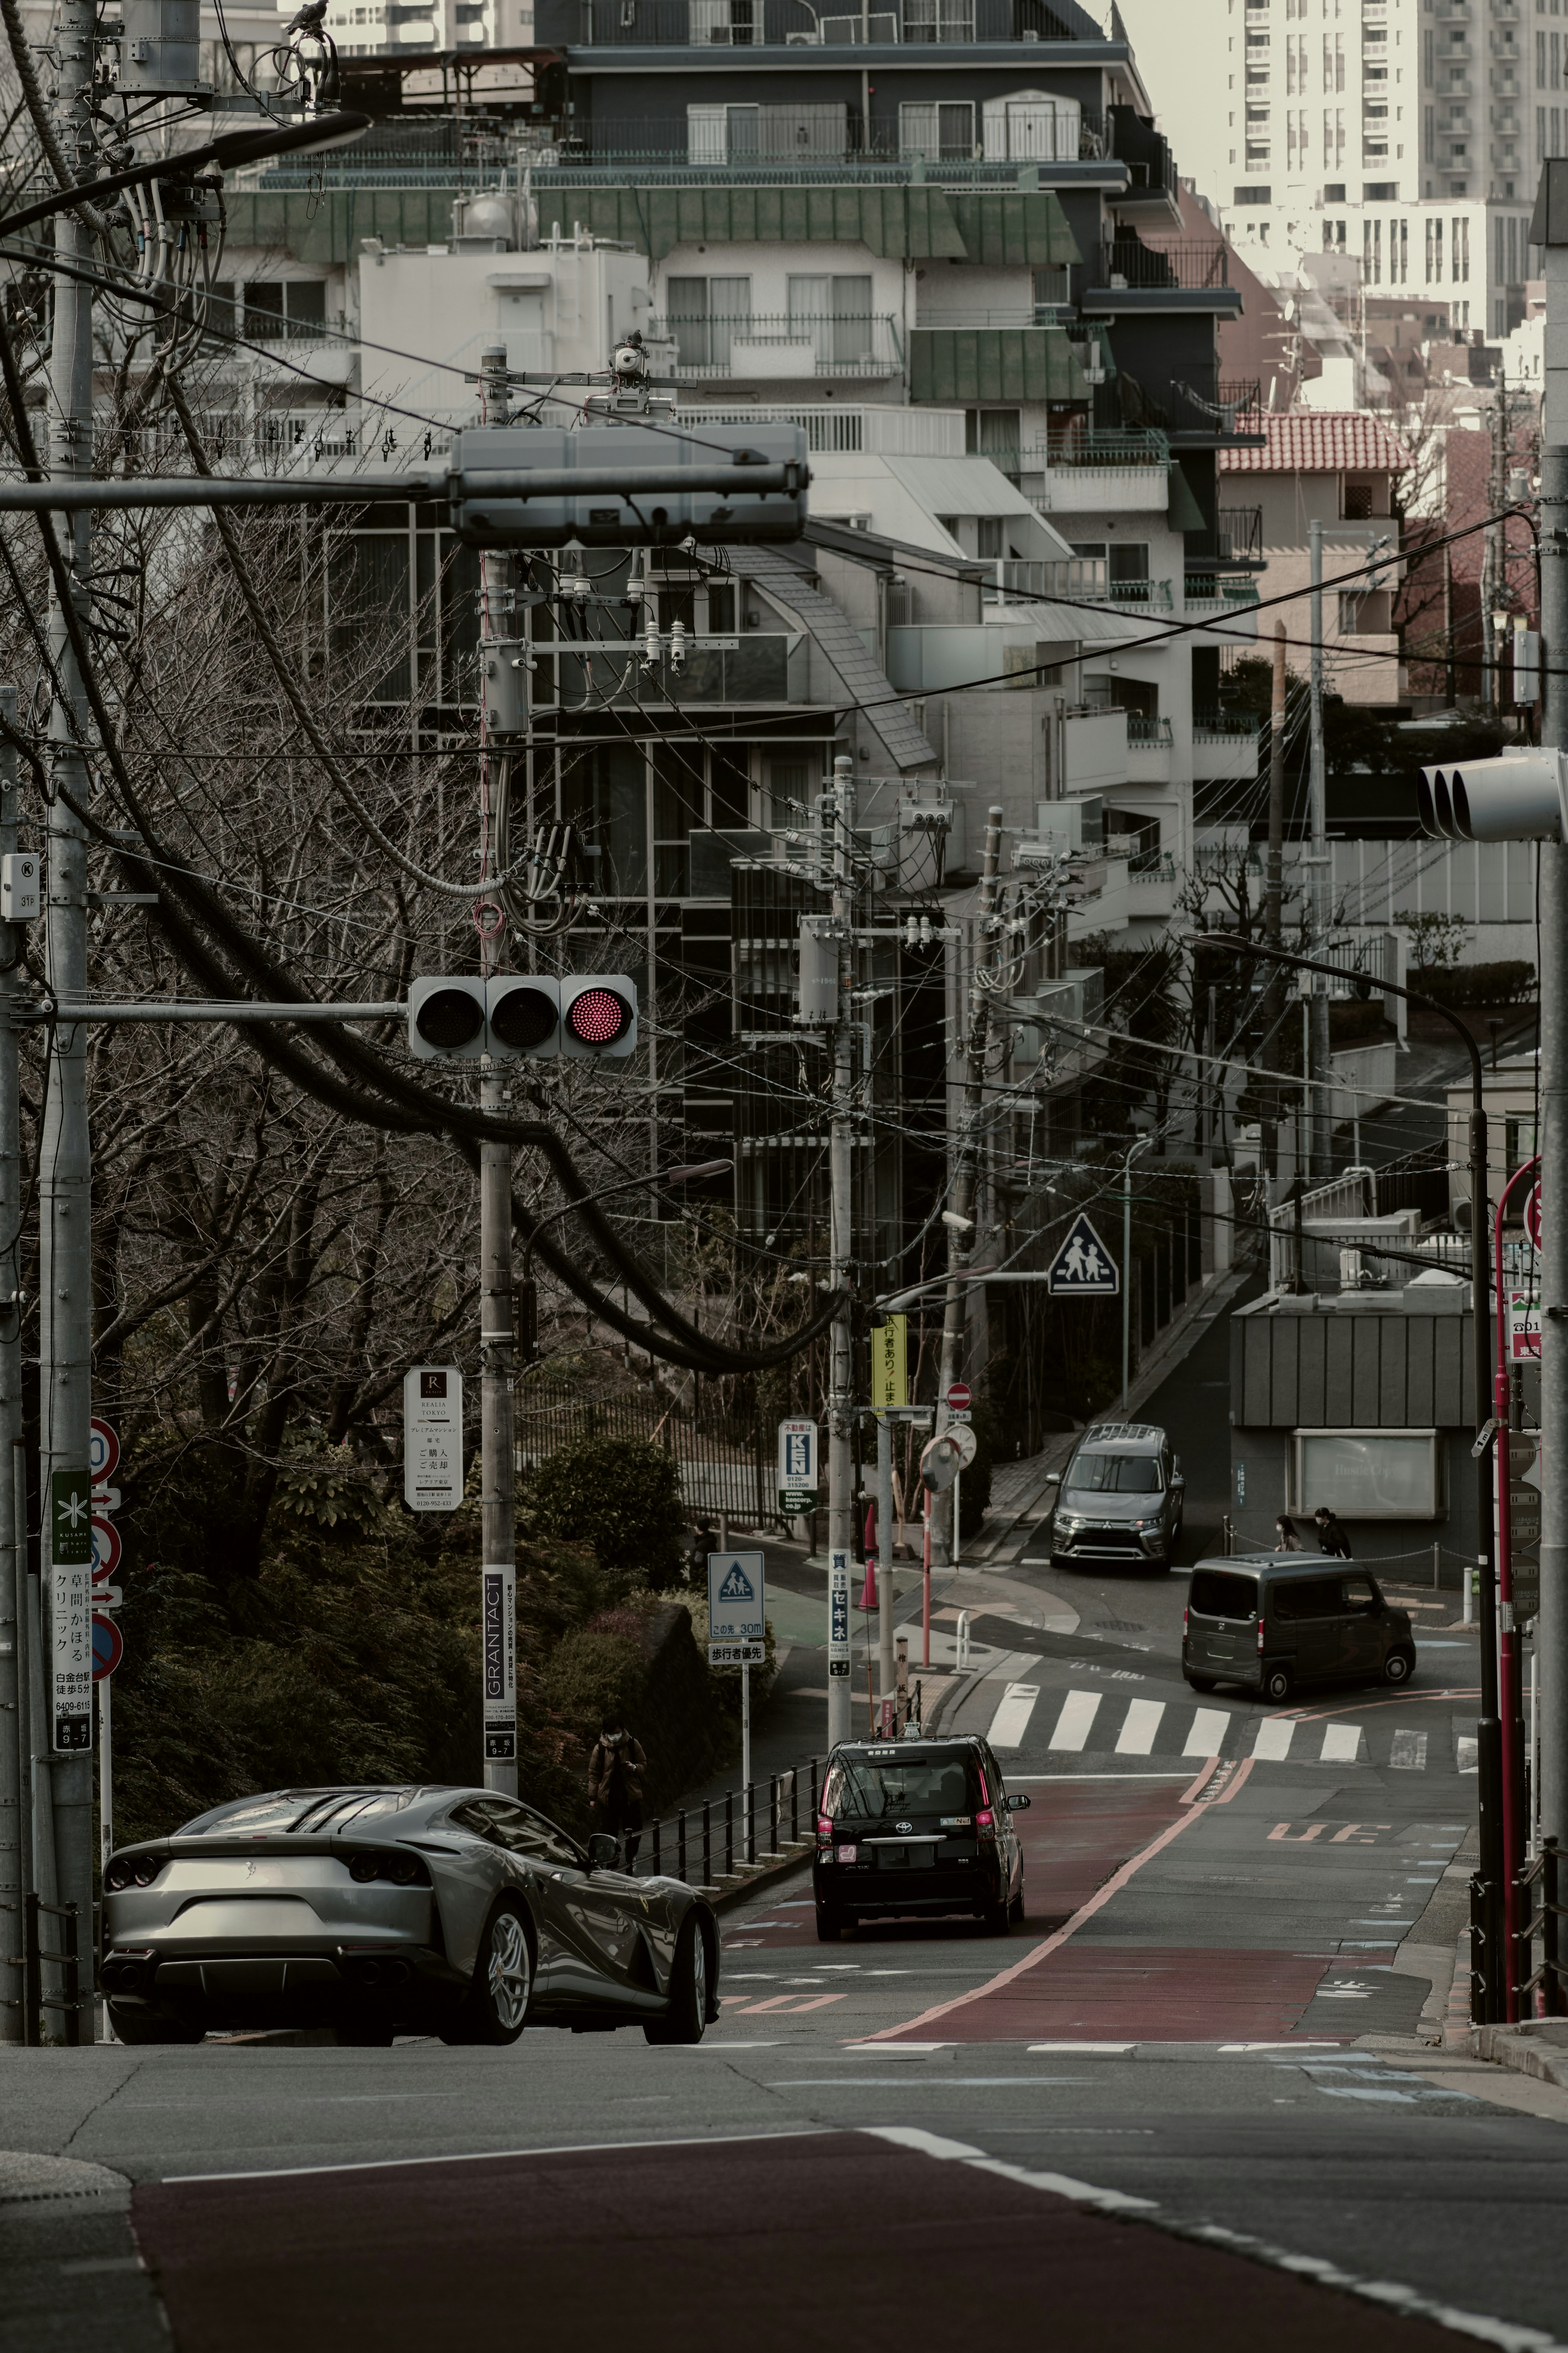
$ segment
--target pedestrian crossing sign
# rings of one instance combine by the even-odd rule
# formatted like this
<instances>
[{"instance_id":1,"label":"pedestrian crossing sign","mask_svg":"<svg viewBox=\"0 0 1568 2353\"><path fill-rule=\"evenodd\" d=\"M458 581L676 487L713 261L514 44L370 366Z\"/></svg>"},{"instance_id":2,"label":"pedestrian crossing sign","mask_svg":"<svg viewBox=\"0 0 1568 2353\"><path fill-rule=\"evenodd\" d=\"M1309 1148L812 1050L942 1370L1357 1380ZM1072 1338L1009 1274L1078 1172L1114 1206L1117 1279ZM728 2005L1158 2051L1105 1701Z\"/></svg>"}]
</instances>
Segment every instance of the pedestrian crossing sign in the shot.
<instances>
[{"instance_id":1,"label":"pedestrian crossing sign","mask_svg":"<svg viewBox=\"0 0 1568 2353\"><path fill-rule=\"evenodd\" d=\"M755 1599L754 1588L743 1570L739 1560L733 1560L720 1587L719 1598L721 1602L748 1602Z\"/></svg>"},{"instance_id":2,"label":"pedestrian crossing sign","mask_svg":"<svg viewBox=\"0 0 1568 2353\"><path fill-rule=\"evenodd\" d=\"M1054 1296L1113 1297L1120 1295L1119 1269L1086 1214L1078 1215L1051 1263L1047 1274L1047 1292Z\"/></svg>"},{"instance_id":3,"label":"pedestrian crossing sign","mask_svg":"<svg viewBox=\"0 0 1568 2353\"><path fill-rule=\"evenodd\" d=\"M709 1636L710 1644L752 1643L765 1641L765 1556L761 1551L710 1552L708 1558Z\"/></svg>"}]
</instances>

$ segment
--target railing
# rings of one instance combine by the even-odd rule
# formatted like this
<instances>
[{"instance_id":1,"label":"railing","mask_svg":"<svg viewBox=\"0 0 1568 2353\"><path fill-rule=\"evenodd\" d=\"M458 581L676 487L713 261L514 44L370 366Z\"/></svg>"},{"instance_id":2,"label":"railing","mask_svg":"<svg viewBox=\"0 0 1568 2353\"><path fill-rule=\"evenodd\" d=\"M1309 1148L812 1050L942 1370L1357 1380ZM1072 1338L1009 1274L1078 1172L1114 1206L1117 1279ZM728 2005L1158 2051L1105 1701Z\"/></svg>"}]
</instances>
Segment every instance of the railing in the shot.
<instances>
[{"instance_id":1,"label":"railing","mask_svg":"<svg viewBox=\"0 0 1568 2353\"><path fill-rule=\"evenodd\" d=\"M815 1833L817 1802L822 1783L821 1760L814 1756L806 1767L794 1767L763 1783L750 1782L717 1799L651 1821L642 1831L619 1833L623 1869L650 1876L669 1875L696 1886L712 1888L720 1876L733 1876L738 1866L781 1859L780 1839L786 1824L789 1844L809 1843ZM803 1795L807 1801L805 1839L801 1831ZM759 1831L766 1835L766 1848L758 1855Z\"/></svg>"},{"instance_id":2,"label":"railing","mask_svg":"<svg viewBox=\"0 0 1568 2353\"><path fill-rule=\"evenodd\" d=\"M673 314L651 321L646 333L651 342L675 342L674 375L686 381L787 372L823 376L886 376L902 371L902 353L896 322L892 316L787 316L773 314L687 316Z\"/></svg>"},{"instance_id":3,"label":"railing","mask_svg":"<svg viewBox=\"0 0 1568 2353\"><path fill-rule=\"evenodd\" d=\"M1541 1943L1541 1962L1515 1990L1520 2017L1532 2015L1536 1993L1541 1996L1541 2014L1552 2017L1568 2016L1568 1941L1562 1925L1568 1913L1563 1902L1563 1854L1556 1838L1547 1837L1536 1860L1520 1873L1517 1884L1526 1898L1527 1915L1519 1932L1522 1949L1520 1958L1528 1965L1536 1939ZM1532 1894L1539 1881L1539 1898Z\"/></svg>"},{"instance_id":4,"label":"railing","mask_svg":"<svg viewBox=\"0 0 1568 2353\"><path fill-rule=\"evenodd\" d=\"M1052 468L1166 468L1171 464L1167 435L1157 429L1131 427L1122 430L1090 430L1026 447L1021 453L1026 470L1032 470L1033 464Z\"/></svg>"},{"instance_id":5,"label":"railing","mask_svg":"<svg viewBox=\"0 0 1568 2353\"><path fill-rule=\"evenodd\" d=\"M1216 741L1256 740L1261 732L1262 721L1258 713L1205 712L1194 714L1193 731L1194 741Z\"/></svg>"},{"instance_id":6,"label":"railing","mask_svg":"<svg viewBox=\"0 0 1568 2353\"><path fill-rule=\"evenodd\" d=\"M1097 270L1090 275L1094 289L1122 288L1136 290L1217 288L1228 285L1226 248L1222 244L1175 243L1169 246L1151 247L1135 238L1121 237L1100 248Z\"/></svg>"},{"instance_id":7,"label":"railing","mask_svg":"<svg viewBox=\"0 0 1568 2353\"><path fill-rule=\"evenodd\" d=\"M1052 117L1049 146L1065 138L1073 149L1070 156L998 154L968 142L943 151L934 138L923 142L885 120L867 122L844 103L787 104L742 102L654 118L619 116L601 123L574 123L552 148L534 160L536 169L604 168L641 164L723 172L738 169L770 171L784 178L829 167L888 170L905 179L984 176L1016 185L1020 167L1059 160L1090 160L1105 153L1101 118L1080 112L1073 133L1071 117Z\"/></svg>"},{"instance_id":8,"label":"railing","mask_svg":"<svg viewBox=\"0 0 1568 2353\"><path fill-rule=\"evenodd\" d=\"M893 406L750 402L741 406L681 405L682 424L693 430L707 423L785 423L796 425L805 432L810 451L935 456L964 455L964 419L963 411Z\"/></svg>"},{"instance_id":9,"label":"railing","mask_svg":"<svg viewBox=\"0 0 1568 2353\"><path fill-rule=\"evenodd\" d=\"M1186 607L1212 604L1237 608L1258 605L1260 600L1257 582L1249 575L1229 577L1207 572L1192 572L1184 575L1184 600Z\"/></svg>"},{"instance_id":10,"label":"railing","mask_svg":"<svg viewBox=\"0 0 1568 2353\"><path fill-rule=\"evenodd\" d=\"M1108 579L1105 559L1077 558L1050 560L1001 559L995 565L995 588L1007 595L1055 601L1086 601L1135 608L1168 611L1173 609L1171 584L1167 581Z\"/></svg>"},{"instance_id":11,"label":"railing","mask_svg":"<svg viewBox=\"0 0 1568 2353\"><path fill-rule=\"evenodd\" d=\"M1144 714L1130 711L1126 713L1128 749L1169 749L1173 744L1172 722L1166 717ZM1151 870L1145 861L1152 853L1138 853L1130 862L1130 872L1147 872Z\"/></svg>"},{"instance_id":12,"label":"railing","mask_svg":"<svg viewBox=\"0 0 1568 2353\"><path fill-rule=\"evenodd\" d=\"M773 1453L759 1423L733 1431L698 1427L662 1407L631 1398L597 1400L536 1390L525 1380L517 1393L515 1432L517 1470L524 1475L559 1447L593 1437L634 1438L660 1447L676 1465L684 1505L695 1515L723 1516L743 1526L784 1525L777 1508Z\"/></svg>"},{"instance_id":13,"label":"railing","mask_svg":"<svg viewBox=\"0 0 1568 2353\"><path fill-rule=\"evenodd\" d=\"M858 45L867 39L879 45L1032 44L1061 36L1059 24L1039 0L904 0L899 8L820 10L812 0L581 0L575 40L584 46L658 46L726 47ZM1137 159L1149 165L1154 159L1141 153Z\"/></svg>"}]
</instances>

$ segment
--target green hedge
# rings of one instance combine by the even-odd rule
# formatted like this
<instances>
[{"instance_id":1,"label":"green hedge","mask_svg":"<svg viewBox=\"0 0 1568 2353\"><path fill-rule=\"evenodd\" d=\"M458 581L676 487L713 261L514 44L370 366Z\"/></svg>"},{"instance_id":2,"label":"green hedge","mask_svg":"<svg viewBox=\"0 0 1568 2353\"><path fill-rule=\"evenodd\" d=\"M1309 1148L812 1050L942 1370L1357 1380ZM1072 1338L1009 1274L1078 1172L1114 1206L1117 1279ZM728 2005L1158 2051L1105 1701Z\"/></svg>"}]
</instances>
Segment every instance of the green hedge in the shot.
<instances>
[{"instance_id":1,"label":"green hedge","mask_svg":"<svg viewBox=\"0 0 1568 2353\"><path fill-rule=\"evenodd\" d=\"M598 1437L557 1449L531 1473L527 1498L535 1528L542 1535L591 1546L602 1569L620 1591L665 1588L679 1581L680 1567L679 1540L684 1515L676 1465L658 1447L641 1441Z\"/></svg>"},{"instance_id":2,"label":"green hedge","mask_svg":"<svg viewBox=\"0 0 1568 2353\"><path fill-rule=\"evenodd\" d=\"M1410 975L1410 984L1450 1009L1468 1010L1506 1008L1531 1003L1536 995L1535 967L1524 960L1508 960L1441 968L1415 968Z\"/></svg>"}]
</instances>

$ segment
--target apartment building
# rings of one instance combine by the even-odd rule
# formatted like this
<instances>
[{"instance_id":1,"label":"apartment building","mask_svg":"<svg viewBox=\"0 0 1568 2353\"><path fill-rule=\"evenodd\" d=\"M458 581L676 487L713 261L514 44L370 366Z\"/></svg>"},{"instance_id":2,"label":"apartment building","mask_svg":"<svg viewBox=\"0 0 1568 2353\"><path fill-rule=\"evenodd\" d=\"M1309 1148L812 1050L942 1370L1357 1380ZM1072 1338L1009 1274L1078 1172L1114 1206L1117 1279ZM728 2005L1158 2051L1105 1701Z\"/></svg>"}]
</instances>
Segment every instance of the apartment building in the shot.
<instances>
[{"instance_id":1,"label":"apartment building","mask_svg":"<svg viewBox=\"0 0 1568 2353\"><path fill-rule=\"evenodd\" d=\"M1563 0L1225 0L1225 100L1205 153L1184 159L1218 199L1222 221L1250 263L1291 273L1305 255L1330 250L1358 261L1364 290L1394 290L1446 304L1453 328L1498 342L1522 319L1531 265L1527 225L1542 162L1568 151L1568 13L1558 18Z\"/></svg>"}]
</instances>

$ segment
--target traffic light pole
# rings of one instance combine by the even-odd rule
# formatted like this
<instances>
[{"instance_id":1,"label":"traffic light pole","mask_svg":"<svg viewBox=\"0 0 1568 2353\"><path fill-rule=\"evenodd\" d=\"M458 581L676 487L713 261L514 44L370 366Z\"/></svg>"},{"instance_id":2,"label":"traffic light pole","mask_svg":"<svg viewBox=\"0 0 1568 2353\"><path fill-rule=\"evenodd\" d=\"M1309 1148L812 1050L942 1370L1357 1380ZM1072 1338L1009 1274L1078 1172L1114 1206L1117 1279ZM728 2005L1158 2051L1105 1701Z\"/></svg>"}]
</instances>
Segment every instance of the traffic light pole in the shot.
<instances>
[{"instance_id":1,"label":"traffic light pole","mask_svg":"<svg viewBox=\"0 0 1568 2353\"><path fill-rule=\"evenodd\" d=\"M17 1032L10 1011L16 981L12 968L22 936L19 926L0 925L5 954L0 975L0 2042L24 2042L26 2033L22 1962L25 1894L32 1888L30 1799L32 1781L29 1695L25 1671L26 1546L17 1542L16 1484L23 1465L19 1271L19 1240L22 1209ZM18 758L14 740L0 741L0 858L16 849L18 809ZM17 713L17 690L0 686L0 717L14 730Z\"/></svg>"},{"instance_id":2,"label":"traffic light pole","mask_svg":"<svg viewBox=\"0 0 1568 2353\"><path fill-rule=\"evenodd\" d=\"M1324 955L1330 925L1329 852L1326 817L1326 765L1323 705L1324 685L1322 574L1322 524L1316 519L1310 524L1310 782L1311 838L1310 899L1312 954ZM1309 1092L1302 1125L1311 1182L1326 1182L1331 1175L1332 1113L1328 981L1319 974L1312 978L1309 1024Z\"/></svg>"},{"instance_id":3,"label":"traffic light pole","mask_svg":"<svg viewBox=\"0 0 1568 2353\"><path fill-rule=\"evenodd\" d=\"M1540 1610L1535 1630L1535 1655L1540 1691L1540 1836L1568 1841L1568 1198L1563 1173L1568 1170L1568 844L1547 839L1540 843L1539 1150L1543 1174L1544 1213L1541 1259L1542 1346ZM1568 400L1559 374L1548 369L1541 472L1540 538L1543 748L1568 753ZM1547 333L1561 336L1568 325L1568 248L1547 247Z\"/></svg>"},{"instance_id":4,"label":"traffic light pole","mask_svg":"<svg viewBox=\"0 0 1568 2353\"><path fill-rule=\"evenodd\" d=\"M512 1391L515 1335L512 1261L512 1153L506 1143L485 1143L479 1146L481 1436L481 1555L485 1786L514 1797L518 1794L515 1577L515 1458ZM506 756L489 739L487 694L479 696L480 894L475 908L482 974L487 981L499 970L504 917L500 903L488 890L494 861L499 794L509 788ZM509 633L510 556L503 552L482 550L479 555L479 659L482 677L488 651ZM507 353L499 346L485 349L479 364L480 424L504 425L508 407ZM507 1096L503 1072L487 1055L480 1063L479 1108L496 1117L504 1116Z\"/></svg>"},{"instance_id":5,"label":"traffic light pole","mask_svg":"<svg viewBox=\"0 0 1568 2353\"><path fill-rule=\"evenodd\" d=\"M838 971L833 1054L830 1150L831 1279L838 1307L830 1329L828 1482L828 1668L826 1738L829 1749L850 1736L849 1566L852 1557L854 1385L852 1301L853 1204L854 982L856 974L855 911L852 860L857 798L852 760L843 755L836 759L827 815L831 826L832 917Z\"/></svg>"}]
</instances>

